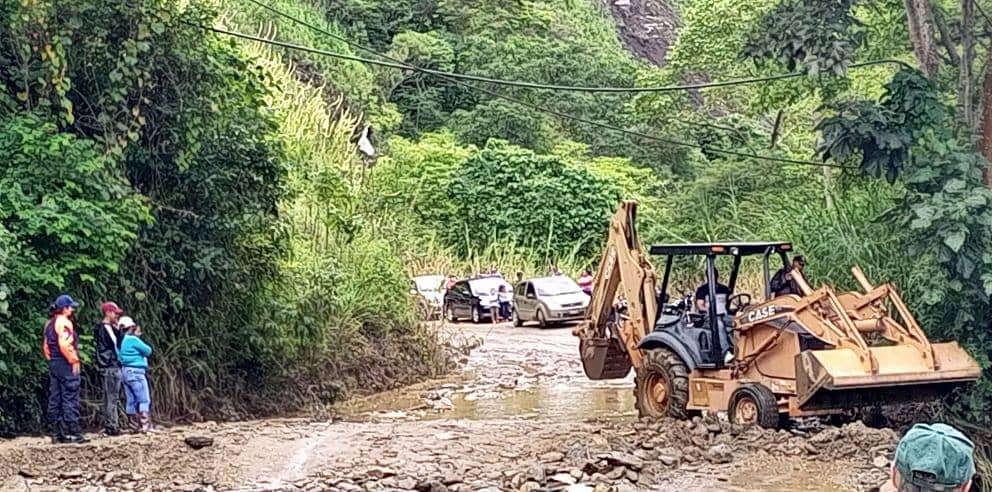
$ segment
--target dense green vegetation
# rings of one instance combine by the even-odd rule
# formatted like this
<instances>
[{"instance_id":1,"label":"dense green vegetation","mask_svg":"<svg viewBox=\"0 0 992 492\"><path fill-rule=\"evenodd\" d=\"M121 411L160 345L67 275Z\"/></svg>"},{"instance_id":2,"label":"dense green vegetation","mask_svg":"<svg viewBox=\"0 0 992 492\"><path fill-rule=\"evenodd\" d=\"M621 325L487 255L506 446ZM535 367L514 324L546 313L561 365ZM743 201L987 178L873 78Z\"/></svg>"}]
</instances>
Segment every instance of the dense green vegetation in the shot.
<instances>
[{"instance_id":1,"label":"dense green vegetation","mask_svg":"<svg viewBox=\"0 0 992 492\"><path fill-rule=\"evenodd\" d=\"M43 421L44 364L38 346L48 304L59 292L69 292L84 302L79 317L85 361L91 349L89 335L100 300L116 299L143 324L156 351L156 411L164 418L232 417L290 409L331 400L350 387L378 388L428 371L434 363L431 340L416 329L407 299L405 269L386 244L363 230L348 172L361 167L349 139L359 122L323 90L298 80L295 71L267 50L250 49L195 27L215 22L217 12L193 5L149 0L125 3L40 1L0 3L0 144L6 157L0 167L0 308L0 430L33 429ZM326 378L327 367L339 368L336 378Z\"/></svg>"},{"instance_id":2,"label":"dense green vegetation","mask_svg":"<svg viewBox=\"0 0 992 492\"><path fill-rule=\"evenodd\" d=\"M0 429L27 429L38 426L43 365L36 348L46 303L67 290L86 301L80 320L91 324L98 301L113 296L135 313L163 354L156 362L159 410L171 417L233 416L277 411L331 400L349 387L377 387L428 372L436 364L431 336L415 326L404 279L410 273L471 273L495 264L503 270L536 273L555 261L572 273L595 264L609 215L621 197L642 202L639 224L644 242L788 238L809 258L813 283L854 284L848 268L860 264L873 281L894 280L933 339L959 339L988 369L992 262L992 192L981 182L985 161L971 136L977 132L982 74L968 67L987 50L964 34L979 29L955 1L935 2L934 11L950 33L933 63L908 27L904 2L678 0L682 28L664 67L652 67L626 53L606 10L589 0L455 2L451 0L273 0L265 3L332 33L332 38L246 2L222 1L214 11L196 3L144 0L114 6L94 1L0 0L0 147L8 157L0 167ZM338 36L417 66L533 82L604 86L661 85L800 72L804 77L694 91L630 95L578 93L460 83L412 71L378 67L224 38L195 26L215 25L341 53L367 55ZM992 384L987 380L947 402L952 415L987 424L992 403ZM521 106L508 98L694 146L679 146L622 134ZM705 146L817 162L835 167L726 156ZM377 158L360 158L353 143L365 124L372 126ZM901 61L852 69L855 62L884 58Z\"/></svg>"}]
</instances>

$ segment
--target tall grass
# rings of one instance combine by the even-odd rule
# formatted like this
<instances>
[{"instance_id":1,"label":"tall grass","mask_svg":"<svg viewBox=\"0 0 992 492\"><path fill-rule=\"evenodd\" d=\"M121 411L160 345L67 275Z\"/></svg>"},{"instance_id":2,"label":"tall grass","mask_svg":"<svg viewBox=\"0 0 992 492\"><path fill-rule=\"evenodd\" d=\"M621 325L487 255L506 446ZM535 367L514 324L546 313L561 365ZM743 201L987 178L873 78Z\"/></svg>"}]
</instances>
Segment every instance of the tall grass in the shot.
<instances>
[{"instance_id":1,"label":"tall grass","mask_svg":"<svg viewBox=\"0 0 992 492\"><path fill-rule=\"evenodd\" d=\"M312 81L318 85L325 84L336 94L344 95L350 102L375 111L379 108L375 74L370 68L358 62L319 56L307 56L289 52L280 52L279 58L292 65L302 78ZM353 54L352 48L344 42L334 39L274 14L252 3L238 0L217 0L224 12L219 22L250 32L263 32L270 37L306 46L342 53ZM280 11L331 32L343 34L342 30L336 25L327 21L321 8L315 3L304 0L265 0L265 3Z\"/></svg>"},{"instance_id":2,"label":"tall grass","mask_svg":"<svg viewBox=\"0 0 992 492\"><path fill-rule=\"evenodd\" d=\"M403 264L392 252L390 244L363 229L361 180L351 179L363 170L351 139L362 119L348 111L340 94L311 75L309 66L286 61L280 54L256 43L242 43L243 51L265 71L270 85L267 103L278 126L276 133L287 170L288 192L279 207L289 250L281 260L276 280L252 288L253 298L242 308L254 315L244 317L258 324L242 331L249 336L232 339L228 331L220 330L211 338L177 337L182 340L157 355L154 378L157 417L168 420L195 420L205 418L237 418L318 407L356 388L385 388L437 370L439 347L431 334L415 322ZM233 354L217 358L217 346L252 356ZM275 34L268 23L259 28L267 37ZM228 20L242 17L235 11Z\"/></svg>"},{"instance_id":3,"label":"tall grass","mask_svg":"<svg viewBox=\"0 0 992 492\"><path fill-rule=\"evenodd\" d=\"M599 257L587 257L581 253L588 241L576 241L569 250L559 254L543 254L540 249L523 246L515 238L493 235L483 248L469 248L467 253L461 254L456 252L458 248L444 244L438 236L427 231L421 230L409 233L418 238L414 240L396 239L395 253L402 258L409 275L436 274L453 275L463 278L490 271L494 267L510 280L514 279L517 272L521 272L525 277L541 276L547 274L549 267L554 264L567 274L577 278L585 268L594 269Z\"/></svg>"}]
</instances>

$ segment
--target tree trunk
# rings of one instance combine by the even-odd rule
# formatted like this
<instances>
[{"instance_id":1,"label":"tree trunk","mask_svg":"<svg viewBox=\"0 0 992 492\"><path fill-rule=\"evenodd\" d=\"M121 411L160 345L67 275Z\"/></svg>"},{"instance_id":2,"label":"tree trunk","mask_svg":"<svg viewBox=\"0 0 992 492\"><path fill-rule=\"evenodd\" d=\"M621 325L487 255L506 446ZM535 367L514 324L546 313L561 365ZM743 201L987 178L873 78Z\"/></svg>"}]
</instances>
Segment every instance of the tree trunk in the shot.
<instances>
[{"instance_id":1,"label":"tree trunk","mask_svg":"<svg viewBox=\"0 0 992 492\"><path fill-rule=\"evenodd\" d=\"M825 205L828 210L832 210L834 205L832 191L833 193L832 178L832 168L825 166L822 167L824 188Z\"/></svg>"},{"instance_id":2,"label":"tree trunk","mask_svg":"<svg viewBox=\"0 0 992 492\"><path fill-rule=\"evenodd\" d=\"M962 20L961 24L962 38L962 54L960 58L959 91L958 105L960 118L967 126L970 134L975 130L973 81L973 62L975 55L975 44L973 30L974 8L974 0L962 0Z\"/></svg>"},{"instance_id":3,"label":"tree trunk","mask_svg":"<svg viewBox=\"0 0 992 492\"><path fill-rule=\"evenodd\" d=\"M982 154L989 162L983 172L983 180L986 186L992 188L992 50L989 50L986 56L986 67L983 84L982 93L982 112L981 135L980 145Z\"/></svg>"},{"instance_id":4,"label":"tree trunk","mask_svg":"<svg viewBox=\"0 0 992 492\"><path fill-rule=\"evenodd\" d=\"M926 77L931 78L936 74L939 61L936 48L932 7L929 0L904 0L907 14L908 27L915 55L918 61L920 69Z\"/></svg>"}]
</instances>

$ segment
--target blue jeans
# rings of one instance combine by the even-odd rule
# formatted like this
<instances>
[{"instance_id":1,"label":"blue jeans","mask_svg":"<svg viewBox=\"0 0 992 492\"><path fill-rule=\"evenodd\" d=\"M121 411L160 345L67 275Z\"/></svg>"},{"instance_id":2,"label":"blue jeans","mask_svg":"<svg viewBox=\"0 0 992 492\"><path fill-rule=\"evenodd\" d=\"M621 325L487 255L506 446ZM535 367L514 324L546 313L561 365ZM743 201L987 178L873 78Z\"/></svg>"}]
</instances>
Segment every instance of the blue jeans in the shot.
<instances>
[{"instance_id":1,"label":"blue jeans","mask_svg":"<svg viewBox=\"0 0 992 492\"><path fill-rule=\"evenodd\" d=\"M510 319L512 312L511 303L509 302L501 301L499 304L499 316L503 319Z\"/></svg>"},{"instance_id":2,"label":"blue jeans","mask_svg":"<svg viewBox=\"0 0 992 492\"><path fill-rule=\"evenodd\" d=\"M150 391L145 368L131 367L122 367L122 373L126 398L126 413L129 415L134 415L138 413L146 413L150 411Z\"/></svg>"}]
</instances>

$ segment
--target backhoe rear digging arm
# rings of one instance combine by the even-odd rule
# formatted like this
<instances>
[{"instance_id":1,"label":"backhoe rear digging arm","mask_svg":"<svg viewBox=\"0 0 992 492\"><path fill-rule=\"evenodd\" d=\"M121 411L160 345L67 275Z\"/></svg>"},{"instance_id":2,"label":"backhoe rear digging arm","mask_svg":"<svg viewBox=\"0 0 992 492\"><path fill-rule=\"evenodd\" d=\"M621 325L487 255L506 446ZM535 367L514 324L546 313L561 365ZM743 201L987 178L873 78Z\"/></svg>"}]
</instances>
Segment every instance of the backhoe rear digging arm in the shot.
<instances>
[{"instance_id":1,"label":"backhoe rear digging arm","mask_svg":"<svg viewBox=\"0 0 992 492\"><path fill-rule=\"evenodd\" d=\"M628 304L628 318L622 322L619 335L634 366L638 367L641 362L641 353L637 346L641 339L651 331L657 311L656 287L657 277L640 244L635 225L637 204L633 201L624 201L611 219L607 244L595 278L592 295L585 319L573 332L584 340L605 338L609 336L607 330L613 306L618 292L624 296Z\"/></svg>"}]
</instances>

